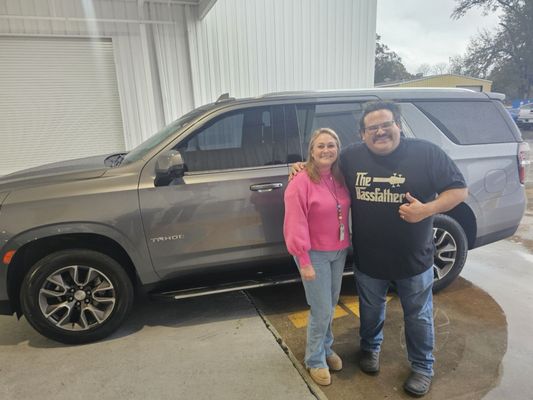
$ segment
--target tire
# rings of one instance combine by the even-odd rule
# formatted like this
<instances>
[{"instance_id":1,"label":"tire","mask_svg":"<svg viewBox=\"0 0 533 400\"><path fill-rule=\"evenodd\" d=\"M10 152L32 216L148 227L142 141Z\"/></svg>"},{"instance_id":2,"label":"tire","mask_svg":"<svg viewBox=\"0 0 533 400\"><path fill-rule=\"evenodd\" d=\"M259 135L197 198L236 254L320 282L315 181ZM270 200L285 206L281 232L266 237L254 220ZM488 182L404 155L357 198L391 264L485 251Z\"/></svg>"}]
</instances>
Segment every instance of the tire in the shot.
<instances>
[{"instance_id":1,"label":"tire","mask_svg":"<svg viewBox=\"0 0 533 400\"><path fill-rule=\"evenodd\" d=\"M466 261L468 248L468 242L464 231L459 223L451 217L441 214L437 214L434 219L433 230L433 236L435 244L434 267L434 275L433 292L437 292L445 288L451 284L461 272Z\"/></svg>"},{"instance_id":2,"label":"tire","mask_svg":"<svg viewBox=\"0 0 533 400\"><path fill-rule=\"evenodd\" d=\"M108 256L96 251L81 249L70 249L53 253L45 257L32 266L23 281L20 296L22 312L33 328L46 337L65 344L76 344L89 343L105 338L118 328L131 308L134 296L132 283L129 277L119 263Z\"/></svg>"}]
</instances>

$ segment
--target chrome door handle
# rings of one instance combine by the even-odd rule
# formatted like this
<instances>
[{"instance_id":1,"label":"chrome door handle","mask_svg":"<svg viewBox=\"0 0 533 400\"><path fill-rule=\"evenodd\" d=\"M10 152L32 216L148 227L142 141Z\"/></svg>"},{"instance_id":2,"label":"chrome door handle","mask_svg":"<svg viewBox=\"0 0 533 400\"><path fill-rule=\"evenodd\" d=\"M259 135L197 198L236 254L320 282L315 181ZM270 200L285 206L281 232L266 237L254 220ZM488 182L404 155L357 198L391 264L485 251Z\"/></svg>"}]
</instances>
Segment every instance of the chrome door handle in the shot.
<instances>
[{"instance_id":1,"label":"chrome door handle","mask_svg":"<svg viewBox=\"0 0 533 400\"><path fill-rule=\"evenodd\" d=\"M275 189L279 189L283 187L283 183L277 182L275 183L271 183L255 184L250 186L250 190L252 191L263 192L269 192Z\"/></svg>"}]
</instances>

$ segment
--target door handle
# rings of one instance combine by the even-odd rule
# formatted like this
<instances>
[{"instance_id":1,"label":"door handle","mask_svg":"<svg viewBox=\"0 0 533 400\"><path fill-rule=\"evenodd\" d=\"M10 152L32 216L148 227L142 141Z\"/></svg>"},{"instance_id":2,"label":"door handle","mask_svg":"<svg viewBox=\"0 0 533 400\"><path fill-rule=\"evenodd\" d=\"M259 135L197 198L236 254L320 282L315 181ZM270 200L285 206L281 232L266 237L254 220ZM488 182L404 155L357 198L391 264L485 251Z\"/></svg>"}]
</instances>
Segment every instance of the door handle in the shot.
<instances>
[{"instance_id":1,"label":"door handle","mask_svg":"<svg viewBox=\"0 0 533 400\"><path fill-rule=\"evenodd\" d=\"M269 183L255 184L250 186L250 190L252 191L263 192L269 192L275 189L279 189L283 187L283 183L279 182L275 182L277 183Z\"/></svg>"}]
</instances>

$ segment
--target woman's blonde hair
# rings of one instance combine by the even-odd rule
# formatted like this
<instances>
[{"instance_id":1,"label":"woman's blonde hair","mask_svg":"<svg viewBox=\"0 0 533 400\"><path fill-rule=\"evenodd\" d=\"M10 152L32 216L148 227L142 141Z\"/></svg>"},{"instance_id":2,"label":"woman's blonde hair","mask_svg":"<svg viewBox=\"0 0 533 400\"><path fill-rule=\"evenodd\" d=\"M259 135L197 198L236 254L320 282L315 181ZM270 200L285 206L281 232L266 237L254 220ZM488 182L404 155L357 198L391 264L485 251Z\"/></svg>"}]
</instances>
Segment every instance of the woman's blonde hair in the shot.
<instances>
[{"instance_id":1,"label":"woman's blonde hair","mask_svg":"<svg viewBox=\"0 0 533 400\"><path fill-rule=\"evenodd\" d=\"M306 166L306 170L308 175L313 182L318 183L320 182L320 176L318 168L316 162L312 156L312 151L317 138L319 135L324 134L330 135L334 140L336 144L337 148L337 158L331 167L331 171L333 176L337 182L344 185L345 183L344 178L340 169L340 155L341 145L340 140L338 136L335 131L329 128L319 128L313 132L310 139L308 149L308 153Z\"/></svg>"}]
</instances>

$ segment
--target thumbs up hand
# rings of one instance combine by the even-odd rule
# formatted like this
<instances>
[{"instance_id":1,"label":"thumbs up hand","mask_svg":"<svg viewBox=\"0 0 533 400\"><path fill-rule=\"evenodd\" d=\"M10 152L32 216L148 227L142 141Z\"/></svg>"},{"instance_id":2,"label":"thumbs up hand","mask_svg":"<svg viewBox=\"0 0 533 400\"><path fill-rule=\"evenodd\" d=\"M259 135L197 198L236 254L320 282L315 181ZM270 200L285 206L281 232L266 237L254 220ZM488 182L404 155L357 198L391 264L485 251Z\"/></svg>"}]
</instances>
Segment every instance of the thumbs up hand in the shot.
<instances>
[{"instance_id":1,"label":"thumbs up hand","mask_svg":"<svg viewBox=\"0 0 533 400\"><path fill-rule=\"evenodd\" d=\"M431 213L426 205L414 197L408 192L406 194L406 198L408 202L403 204L399 207L399 214L402 219L407 222L412 223L416 223L421 221L431 215Z\"/></svg>"}]
</instances>

